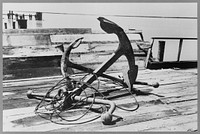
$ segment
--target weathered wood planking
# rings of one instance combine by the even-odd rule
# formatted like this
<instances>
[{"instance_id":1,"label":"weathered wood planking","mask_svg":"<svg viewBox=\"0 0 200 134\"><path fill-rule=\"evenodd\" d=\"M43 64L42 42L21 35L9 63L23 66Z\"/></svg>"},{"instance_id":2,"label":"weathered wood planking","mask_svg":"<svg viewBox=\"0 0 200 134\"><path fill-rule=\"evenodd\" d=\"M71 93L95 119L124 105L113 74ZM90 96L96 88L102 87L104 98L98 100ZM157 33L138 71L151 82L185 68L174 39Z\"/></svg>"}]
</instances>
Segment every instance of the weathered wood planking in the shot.
<instances>
[{"instance_id":1,"label":"weathered wood planking","mask_svg":"<svg viewBox=\"0 0 200 134\"><path fill-rule=\"evenodd\" d=\"M196 114L192 114L190 115L186 115L174 117L175 116L169 117L167 117L159 119L151 120L144 122L127 125L125 125L118 127L110 128L102 130L100 131L113 132L120 132L141 131L161 131L192 131L197 130L197 123L196 125L197 120L197 116ZM188 124L191 123L192 125ZM192 128L194 129L189 129ZM184 121L183 119L184 117ZM158 123L159 122L161 123Z\"/></svg>"},{"instance_id":2,"label":"weathered wood planking","mask_svg":"<svg viewBox=\"0 0 200 134\"><path fill-rule=\"evenodd\" d=\"M33 36L41 36L39 40L35 37L32 38L32 35L22 35L10 36L14 38L13 40L6 44L9 41L4 41L3 44L3 58L10 57L25 57L42 56L59 55L62 53L57 49L54 47L58 45L60 44L64 44L66 48L67 47L69 43L80 37L84 37L87 38L83 40L83 42L78 48L74 49L72 53L78 53L82 54L98 52L111 52L116 50L118 46L118 41L117 36L116 36L112 34L85 34L79 35L81 34L69 35L37 35L39 34ZM138 49L135 43L140 38L136 37L132 37L132 34L128 34L129 37L131 37L130 40L132 43L132 47L136 50L134 51L138 50ZM148 47L149 43L145 42ZM39 43L35 43L35 42L39 41Z\"/></svg>"},{"instance_id":3,"label":"weathered wood planking","mask_svg":"<svg viewBox=\"0 0 200 134\"><path fill-rule=\"evenodd\" d=\"M141 90L152 90L151 93L163 95L163 98L155 95L141 96L135 96L140 105L139 109L133 112L124 111L117 109L115 110L114 114L123 117L123 120L119 120L115 117L112 125L103 125L99 119L92 122L80 125L61 125L55 124L36 116L33 111L38 101L34 100L28 100L26 97L27 88L35 88L36 91L40 92L44 92L57 82L61 78L60 76L52 77L36 78L16 80L8 80L3 82L3 130L6 131L47 131L60 132L77 131L81 132L86 131L106 131L110 132L121 131L130 131L128 132L138 131L197 131L197 69L178 70L166 69L161 70L140 70L138 74L138 80L145 81L157 81L161 84L159 88L155 89L144 86L134 86ZM129 108L136 106L134 100L129 94L122 97L114 99L113 100L117 105ZM117 86L115 86L108 81L103 81L101 88L108 90L112 90L115 92L111 92L107 95L111 96L119 94L123 94L127 91L119 88L116 90ZM69 116L77 117L84 111L74 110ZM91 113L86 116L86 119L95 115ZM121 73L114 73L113 75L117 76ZM80 77L81 75L75 77Z\"/></svg>"},{"instance_id":4,"label":"weathered wood planking","mask_svg":"<svg viewBox=\"0 0 200 134\"><path fill-rule=\"evenodd\" d=\"M34 101L33 100L29 100L22 102L20 101L25 99L22 97L20 97L22 93L23 94L25 95L25 94L28 89L33 89L39 92L45 92L53 86L59 80L55 79L51 79L43 78L47 80L40 81L42 80L25 81L21 80L23 81L5 83L3 84L4 88L4 94L7 94L5 93L12 95L13 100L8 100L9 95L5 95L3 99L4 103L4 109L7 109L14 108L13 106L9 106L10 102L11 104L15 103L14 107L22 107L27 106L27 102L30 106L32 101L33 103ZM175 97L179 97L180 95L184 95L186 92L189 96L191 94L193 95L196 91L197 81L195 76L191 77L192 76L188 76L184 78L183 76L179 75L177 80L174 80L174 84L173 82L166 79L167 83L161 82L159 89L155 89L154 88L153 93L167 97ZM103 84L102 87L109 87L111 91L111 89L115 89L117 87L107 84ZM135 88L139 88L142 90L148 90L150 89L145 86L141 86L139 87L135 85ZM118 91L115 93L109 94L110 98L118 93ZM144 100L149 101L156 98L155 97L151 98L145 98L146 99ZM145 97L142 97L138 96L138 100L142 100ZM124 93L128 93L125 91L121 91L122 95ZM165 99L166 103L170 101ZM186 80L184 79L190 79L190 81Z\"/></svg>"},{"instance_id":5,"label":"weathered wood planking","mask_svg":"<svg viewBox=\"0 0 200 134\"><path fill-rule=\"evenodd\" d=\"M3 68L4 80L13 79L18 79L35 77L52 76L61 75L60 66L60 60L61 56L47 56L43 57L39 57L35 58L36 57L20 58L12 58L6 59L6 57L3 61L4 65ZM90 68L94 69L98 67L103 61L107 60L108 55L102 56L99 57L103 57L99 59L98 55L93 54L95 55L90 54L88 58L88 56L84 57L83 55L77 58L75 57L76 60L73 60L77 63ZM107 71L121 71L122 67L127 65L127 60L123 57L121 57L118 61L111 66ZM136 64L141 68L139 69L144 69L144 60L142 60L146 57L139 57L137 58L136 59ZM78 70L72 69L74 73L81 72Z\"/></svg>"},{"instance_id":6,"label":"weathered wood planking","mask_svg":"<svg viewBox=\"0 0 200 134\"><path fill-rule=\"evenodd\" d=\"M80 33L78 34L82 33L82 34L86 33L90 33L92 32L91 28L41 28L37 29L3 29L3 34L8 34L6 35L14 34L12 35L17 34L17 35L20 34L25 34L23 35L28 34L76 34Z\"/></svg>"},{"instance_id":7,"label":"weathered wood planking","mask_svg":"<svg viewBox=\"0 0 200 134\"><path fill-rule=\"evenodd\" d=\"M8 34L8 32L4 35L3 48L3 68L4 80L9 79L28 78L32 77L51 76L60 75L60 60L62 52L54 47L60 44L64 44L65 48L69 45L70 42L80 37L84 37L83 43L77 48L73 50L71 56L73 61L80 64L94 69L104 61L108 59L111 55L117 48L118 44L118 40L116 35L112 34L98 33L90 33L86 30L85 32L76 32L72 34L70 33L64 33L59 34L59 29L57 34L47 33L46 32L40 33L32 33L28 32L28 34L22 33L15 33ZM127 36L128 35L131 41L133 49L134 49L137 63L138 63L140 68L144 68L144 60L146 55L140 50L139 51L135 43L140 40L140 35L136 32L128 32ZM121 66L126 64L126 59L123 57L121 57L116 64L112 66L109 70L119 70L123 67ZM143 42L148 46L150 44L147 42ZM73 72L76 73L76 71Z\"/></svg>"}]
</instances>

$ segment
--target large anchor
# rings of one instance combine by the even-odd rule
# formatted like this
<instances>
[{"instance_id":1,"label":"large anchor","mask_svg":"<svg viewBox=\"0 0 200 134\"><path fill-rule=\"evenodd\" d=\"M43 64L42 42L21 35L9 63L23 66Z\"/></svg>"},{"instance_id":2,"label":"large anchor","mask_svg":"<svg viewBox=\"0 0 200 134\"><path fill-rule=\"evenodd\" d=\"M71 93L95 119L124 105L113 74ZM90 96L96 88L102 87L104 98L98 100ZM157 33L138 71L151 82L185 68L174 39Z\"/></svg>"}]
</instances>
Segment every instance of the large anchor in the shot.
<instances>
[{"instance_id":1,"label":"large anchor","mask_svg":"<svg viewBox=\"0 0 200 134\"><path fill-rule=\"evenodd\" d=\"M119 82L123 84L125 87L128 86L129 90L134 93L138 94L142 93L139 91L135 91L137 90L133 88L133 84L137 84L153 86L154 87L156 88L160 85L157 83L149 83L136 81L137 76L138 72L138 67L139 66L135 65L135 59L133 50L130 42L126 34L122 28L113 22L105 18L101 17L99 17L98 20L100 21L100 25L103 30L109 34L113 34L112 33L116 34L119 40L119 45L117 49L109 59L103 63L96 69L94 70L82 67L82 66L76 64L76 65L70 61L69 60L69 55L68 55L73 47L73 43L67 50L63 56L63 60L65 56L65 60L66 58L64 65L66 65L69 67L76 67L76 69L78 69L77 67L82 70L88 70L88 72L92 72L93 75L91 75L83 82L90 84L95 80L96 80L96 75L99 76L103 76ZM125 55L128 61L129 69L128 71L123 71L123 75L124 77L125 83L120 79L103 74L116 60L122 56L123 55ZM77 89L75 90L77 95L79 95L81 92L83 90L88 86L84 85ZM76 42L81 39L83 38L81 38L76 41Z\"/></svg>"},{"instance_id":2,"label":"large anchor","mask_svg":"<svg viewBox=\"0 0 200 134\"><path fill-rule=\"evenodd\" d=\"M62 108L59 108L59 110L63 110L68 108L71 107L72 103L82 100L89 102L93 102L93 103L109 105L110 109L104 114L102 114L102 120L104 123L108 123L112 121L112 114L115 110L116 106L114 102L108 100L98 99L89 98L85 99L85 98L80 96L80 95L84 89L88 88L88 86L100 76L101 77L107 78L116 82L120 83L124 88L128 88L129 92L133 93L134 94L141 94L142 92L133 88L133 84L138 84L152 86L156 88L160 85L157 83L151 83L136 81L137 76L138 72L138 67L135 63L135 58L133 50L130 42L126 34L122 28L113 22L105 18L99 16L98 20L100 21L100 25L101 27L106 33L111 34L116 34L119 40L119 45L117 49L108 60L101 64L98 68L94 70L75 63L71 62L69 57L70 55L71 50L76 48L80 45L83 38L80 38L71 43L67 49L65 51L63 45L57 46L63 53L62 55L61 62L61 72L63 76L66 80L66 84L68 89L66 91L60 90L58 92L58 97L57 101L62 101L63 103ZM127 58L129 69L123 69L123 76L124 80L108 75L104 73L116 60L122 56L123 55ZM71 80L70 76L67 72L68 67L69 68L73 68L84 71L84 72L91 73L84 80L80 86L74 86L74 81ZM49 94L43 95L36 94L31 91L30 90L27 94L28 98L41 99L45 97L49 99L45 100L48 101L56 97L51 97ZM62 97L59 96L64 96L64 100Z\"/></svg>"}]
</instances>

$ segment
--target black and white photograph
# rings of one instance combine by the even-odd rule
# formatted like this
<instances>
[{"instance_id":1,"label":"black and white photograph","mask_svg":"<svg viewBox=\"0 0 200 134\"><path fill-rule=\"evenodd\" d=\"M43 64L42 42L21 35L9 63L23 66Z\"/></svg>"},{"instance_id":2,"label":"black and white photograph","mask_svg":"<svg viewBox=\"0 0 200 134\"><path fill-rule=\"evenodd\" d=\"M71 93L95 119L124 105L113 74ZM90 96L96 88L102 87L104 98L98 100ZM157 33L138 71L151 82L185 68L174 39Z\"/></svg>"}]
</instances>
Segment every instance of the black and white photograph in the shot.
<instances>
[{"instance_id":1,"label":"black and white photograph","mask_svg":"<svg viewBox=\"0 0 200 134\"><path fill-rule=\"evenodd\" d=\"M198 55L198 27L197 2L171 2L162 3L157 2L151 3L143 2L106 2L102 3L94 2L59 2L46 3L39 2L34 3L16 2L2 3L2 68L3 72L2 85L2 132L60 132L198 132L198 96L197 85L198 71L197 65Z\"/></svg>"}]
</instances>

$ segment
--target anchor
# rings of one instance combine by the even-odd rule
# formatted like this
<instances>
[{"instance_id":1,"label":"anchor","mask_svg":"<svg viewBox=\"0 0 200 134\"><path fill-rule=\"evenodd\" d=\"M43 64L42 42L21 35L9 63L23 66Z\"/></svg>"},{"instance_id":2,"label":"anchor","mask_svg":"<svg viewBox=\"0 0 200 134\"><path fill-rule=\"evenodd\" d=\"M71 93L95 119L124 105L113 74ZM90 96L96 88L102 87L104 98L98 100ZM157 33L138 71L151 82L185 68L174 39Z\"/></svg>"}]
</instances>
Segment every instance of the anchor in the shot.
<instances>
[{"instance_id":1,"label":"anchor","mask_svg":"<svg viewBox=\"0 0 200 134\"><path fill-rule=\"evenodd\" d=\"M123 29L115 23L103 17L99 17L100 25L105 32L109 34L116 34L119 40L119 44L117 49L108 60L102 63L99 67L94 70L72 62L69 57L72 49L76 48L82 43L83 37L77 39L69 45L69 46L65 51L63 44L56 47L63 52L61 59L61 73L62 73L65 86L65 89L59 89L56 95L52 96L49 94L54 90L56 86L63 82L62 80L59 82L44 95L33 93L33 91L31 90L27 92L27 97L30 99L37 99L43 101L50 102L49 105L54 108L54 113L56 109L62 111L69 109L73 106L72 104L77 102L84 101L90 103L100 104L104 104L109 106L109 110L101 115L102 121L105 125L111 123L114 110L116 109L116 104L110 100L98 99L90 97L86 97L80 96L83 91L88 87L93 88L89 85L93 82L99 78L97 77L103 77L109 79L118 83L125 88L128 88L128 91L133 94L148 94L134 88L133 87L134 84L138 84L143 85L152 86L155 88L159 87L159 83L151 83L136 81L138 73L138 67L135 63L135 57L134 52L129 39ZM119 59L123 54L128 62L128 68L123 69L123 79L117 78L113 76L108 75L104 73L111 65L115 63L117 59ZM72 79L67 72L67 68L72 68L80 70L86 72L90 74L84 80L80 82ZM36 111L41 107L41 103L36 107ZM55 103L55 101L58 102L59 103ZM101 91L96 90L99 92Z\"/></svg>"}]
</instances>

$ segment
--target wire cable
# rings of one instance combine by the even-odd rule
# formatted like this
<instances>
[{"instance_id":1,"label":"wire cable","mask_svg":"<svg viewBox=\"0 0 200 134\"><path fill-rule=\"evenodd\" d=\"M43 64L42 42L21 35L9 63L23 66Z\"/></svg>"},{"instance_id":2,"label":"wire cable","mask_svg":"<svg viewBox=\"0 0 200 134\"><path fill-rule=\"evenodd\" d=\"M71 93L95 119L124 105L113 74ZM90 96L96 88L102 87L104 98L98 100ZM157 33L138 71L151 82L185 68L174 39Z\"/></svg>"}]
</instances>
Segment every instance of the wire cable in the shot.
<instances>
[{"instance_id":1,"label":"wire cable","mask_svg":"<svg viewBox=\"0 0 200 134\"><path fill-rule=\"evenodd\" d=\"M72 119L67 119L63 117L62 116L61 114L76 107L77 106L82 106L80 105L84 102L88 102L87 101L88 96L84 89L83 91L86 97L83 99L79 101L78 101L71 106L66 109L62 109L62 108L64 105L64 101L61 101L63 98L67 100L71 95L70 93L66 96L60 92L59 91L60 95L57 94L53 97L51 102L44 104L43 104L46 97L48 97L52 91L56 90L64 86L67 86L63 84L67 81L64 80L72 80L64 78L61 80L51 88L48 90L46 94L40 102L36 107L35 109L35 113L41 117L51 121L52 122L58 124L65 125L80 124L92 121L99 118L101 115L99 114L96 116L86 121L83 121L75 122L81 119L87 114L88 114L92 107L95 101L96 95L95 97L95 93L93 93L93 100L86 111L80 116L76 118ZM88 84L87 85L88 87L93 90L98 91L98 89L95 88ZM59 118L62 122L58 122L53 120L54 116L55 117ZM73 80L71 81L81 84L87 84L80 81ZM44 112L38 111L38 110L43 107L48 112ZM99 88L100 81L98 81L98 83L97 88ZM103 109L101 106L99 109ZM104 111L102 110L101 114ZM78 103L83 102L80 104ZM96 77L98 80L97 76ZM47 116L48 115L50 116ZM63 122L64 121L66 122Z\"/></svg>"},{"instance_id":2,"label":"wire cable","mask_svg":"<svg viewBox=\"0 0 200 134\"><path fill-rule=\"evenodd\" d=\"M103 100L104 99L108 99L99 91L100 85L100 80L97 75L98 74L90 74L95 76L97 81L97 86L96 88L94 87L90 84L86 82L84 82L84 80L89 74L85 74L80 80L76 80L69 77L65 77L59 81L52 87L46 92L46 94L41 100L38 104L35 109L35 113L41 117L45 119L49 120L54 123L62 125L70 125L81 124L92 121L101 117L101 114L108 110L102 107L106 107L108 106L101 104L96 110L100 113L95 116L95 117L85 120L84 119L84 118L91 110L94 104L96 98L95 93L99 93ZM66 102L66 101L70 100L73 93L74 92L67 92L71 90L70 88L69 90L67 83L69 83L70 82L73 86L73 88L78 88L82 85L86 85L88 87L87 88L83 90L84 96L86 96L82 99L78 101L74 102L70 105L66 107L65 108ZM65 116L62 114L69 114L70 110L75 110L73 109L77 108L81 109L86 108L86 112L85 110L80 116L73 118L69 119L70 116ZM138 109L139 108L139 104L137 100L133 94L126 88L125 88L130 94L134 99L137 106L134 108L129 109L116 105L116 107L122 110L129 111L134 111ZM87 100L89 97L88 93L84 90L89 89L95 91L92 95L93 101L88 105ZM45 99L50 96L50 95L53 91L57 91L57 94L56 94L52 97L50 102L46 102ZM84 105L84 102L86 106L88 106L87 109ZM63 88L67 91L65 92L64 90L63 92Z\"/></svg>"}]
</instances>

